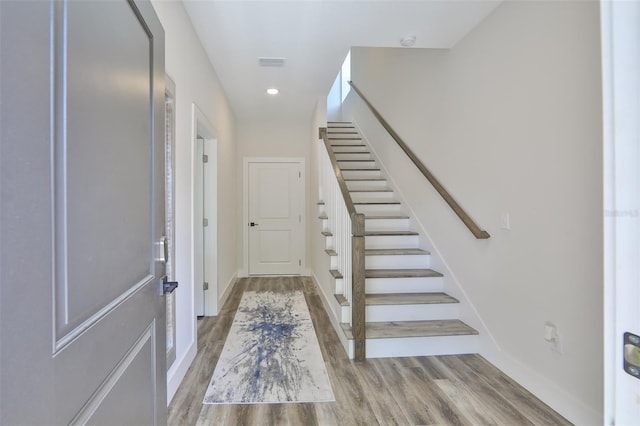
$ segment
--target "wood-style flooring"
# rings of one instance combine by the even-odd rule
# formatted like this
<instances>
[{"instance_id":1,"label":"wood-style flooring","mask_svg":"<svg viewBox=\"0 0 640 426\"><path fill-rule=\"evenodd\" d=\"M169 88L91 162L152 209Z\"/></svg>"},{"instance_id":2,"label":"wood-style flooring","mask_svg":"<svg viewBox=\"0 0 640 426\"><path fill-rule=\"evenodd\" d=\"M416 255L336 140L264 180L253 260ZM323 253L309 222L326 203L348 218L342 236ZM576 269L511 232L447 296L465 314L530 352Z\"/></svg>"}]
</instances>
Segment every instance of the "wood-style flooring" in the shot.
<instances>
[{"instance_id":1,"label":"wood-style flooring","mask_svg":"<svg viewBox=\"0 0 640 426\"><path fill-rule=\"evenodd\" d=\"M219 316L198 320L198 353L169 407L168 425L430 425L566 425L570 423L504 374L478 355L370 359L360 364L349 360L329 320L315 286L310 278L300 277L251 278L238 280ZM317 403L234 405L203 405L202 400L244 291L290 290L303 289L312 318L337 402Z\"/></svg>"}]
</instances>

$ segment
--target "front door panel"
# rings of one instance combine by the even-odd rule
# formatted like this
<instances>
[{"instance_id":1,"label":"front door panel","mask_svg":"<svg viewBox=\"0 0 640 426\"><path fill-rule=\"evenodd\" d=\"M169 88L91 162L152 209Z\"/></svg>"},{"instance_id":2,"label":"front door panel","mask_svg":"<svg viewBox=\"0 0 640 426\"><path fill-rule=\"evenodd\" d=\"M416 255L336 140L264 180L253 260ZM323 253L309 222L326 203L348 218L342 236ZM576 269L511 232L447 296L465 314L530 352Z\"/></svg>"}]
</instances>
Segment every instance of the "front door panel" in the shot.
<instances>
[{"instance_id":1,"label":"front door panel","mask_svg":"<svg viewBox=\"0 0 640 426\"><path fill-rule=\"evenodd\" d=\"M23 19L22 26L11 26L1 36L23 44L28 61L16 55L11 65L3 65L3 88L12 83L4 78L15 78L21 89L9 95L3 90L3 101L23 109L24 120L6 120L7 109L3 108L3 146L17 146L10 161L3 157L2 166L22 161L50 165L12 171L13 185L2 185L3 197L20 206L21 220L3 215L1 223L16 232L3 235L2 266L11 265L11 280L3 278L3 297L2 338L16 350L28 355L29 361L22 363L3 349L1 424L162 424L166 422L165 302L161 283L165 270L157 245L164 231L164 33L149 1L90 1L15 2L2 8L2 20ZM23 150L10 138L28 131L37 133L33 143ZM38 79L23 71L31 68L47 70L48 90L41 90ZM8 254L4 245L20 241L24 246L22 252ZM29 110L39 111L45 104L49 116L28 116ZM35 273L49 278L22 282ZM30 192L48 191L48 196L30 197ZM34 312L35 321L27 321L22 313ZM20 186L27 176L35 185ZM24 254L30 251L40 254L35 258ZM38 373L40 380L28 379Z\"/></svg>"}]
</instances>

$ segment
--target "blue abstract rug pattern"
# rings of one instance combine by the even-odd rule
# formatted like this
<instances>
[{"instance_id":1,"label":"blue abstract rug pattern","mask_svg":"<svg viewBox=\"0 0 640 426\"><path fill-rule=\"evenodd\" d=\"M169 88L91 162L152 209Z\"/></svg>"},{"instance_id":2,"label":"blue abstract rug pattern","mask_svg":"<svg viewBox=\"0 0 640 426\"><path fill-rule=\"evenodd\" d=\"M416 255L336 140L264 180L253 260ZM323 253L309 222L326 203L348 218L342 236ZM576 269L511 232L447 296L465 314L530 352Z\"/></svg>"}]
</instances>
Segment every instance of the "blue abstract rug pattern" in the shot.
<instances>
[{"instance_id":1,"label":"blue abstract rug pattern","mask_svg":"<svg viewBox=\"0 0 640 426\"><path fill-rule=\"evenodd\" d=\"M260 292L246 291L242 298L204 399L203 404L239 404L335 401L312 321L302 291L272 292Z\"/></svg>"}]
</instances>

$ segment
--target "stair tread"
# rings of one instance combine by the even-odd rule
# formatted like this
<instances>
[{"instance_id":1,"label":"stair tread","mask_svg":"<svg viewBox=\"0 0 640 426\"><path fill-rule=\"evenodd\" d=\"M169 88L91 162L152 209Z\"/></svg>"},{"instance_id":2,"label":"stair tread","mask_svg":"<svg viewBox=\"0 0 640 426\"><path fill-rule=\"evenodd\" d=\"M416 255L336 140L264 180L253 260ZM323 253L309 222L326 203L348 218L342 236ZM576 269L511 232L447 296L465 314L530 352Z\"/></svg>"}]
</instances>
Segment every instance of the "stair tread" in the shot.
<instances>
[{"instance_id":1,"label":"stair tread","mask_svg":"<svg viewBox=\"0 0 640 426\"><path fill-rule=\"evenodd\" d=\"M336 151L338 152L334 152L334 154L338 155L339 154L370 154L370 151ZM355 146L353 145L347 145L350 146ZM362 146L364 146L363 144Z\"/></svg>"},{"instance_id":2,"label":"stair tread","mask_svg":"<svg viewBox=\"0 0 640 426\"><path fill-rule=\"evenodd\" d=\"M367 294L365 300L366 305L406 305L435 304L459 303L459 300L445 293L439 292L433 293L397 293L375 294Z\"/></svg>"},{"instance_id":3,"label":"stair tread","mask_svg":"<svg viewBox=\"0 0 640 426\"><path fill-rule=\"evenodd\" d=\"M330 270L330 272L333 277L334 278L338 279L343 278L342 274L337 270Z\"/></svg>"},{"instance_id":4,"label":"stair tread","mask_svg":"<svg viewBox=\"0 0 640 426\"><path fill-rule=\"evenodd\" d=\"M376 167L341 167L339 168L343 171L380 171L380 169Z\"/></svg>"},{"instance_id":5,"label":"stair tread","mask_svg":"<svg viewBox=\"0 0 640 426\"><path fill-rule=\"evenodd\" d=\"M337 252L335 250L331 249L326 249L325 252L330 256L336 256L337 254Z\"/></svg>"},{"instance_id":6,"label":"stair tread","mask_svg":"<svg viewBox=\"0 0 640 426\"><path fill-rule=\"evenodd\" d=\"M338 162L369 162L373 163L376 161L372 159L337 159Z\"/></svg>"},{"instance_id":7,"label":"stair tread","mask_svg":"<svg viewBox=\"0 0 640 426\"><path fill-rule=\"evenodd\" d=\"M335 297L338 302L339 302L340 306L349 306L349 303L345 296L341 294L334 294Z\"/></svg>"},{"instance_id":8,"label":"stair tread","mask_svg":"<svg viewBox=\"0 0 640 426\"><path fill-rule=\"evenodd\" d=\"M386 338L419 337L452 336L477 335L478 331L459 320L432 320L428 321L381 322L373 323L366 323L366 333L367 339ZM340 323L347 338L348 339L353 339L351 328L348 323Z\"/></svg>"},{"instance_id":9,"label":"stair tread","mask_svg":"<svg viewBox=\"0 0 640 426\"><path fill-rule=\"evenodd\" d=\"M350 193L359 192L369 193L373 192L374 193L381 192L379 193L388 192L393 192L393 190L392 189L384 188L370 188L368 189L353 189L349 191Z\"/></svg>"},{"instance_id":10,"label":"stair tread","mask_svg":"<svg viewBox=\"0 0 640 426\"><path fill-rule=\"evenodd\" d=\"M411 218L407 215L379 215L365 214L365 219L377 219L375 220L382 219L407 219Z\"/></svg>"},{"instance_id":11,"label":"stair tread","mask_svg":"<svg viewBox=\"0 0 640 426\"><path fill-rule=\"evenodd\" d=\"M402 204L398 201L390 201L378 200L375 200L371 201L359 201L352 203L355 205L374 205L378 204L387 205L397 205Z\"/></svg>"},{"instance_id":12,"label":"stair tread","mask_svg":"<svg viewBox=\"0 0 640 426\"><path fill-rule=\"evenodd\" d=\"M365 272L365 278L407 278L430 277L440 277L444 276L440 273L431 269L366 269Z\"/></svg>"},{"instance_id":13,"label":"stair tread","mask_svg":"<svg viewBox=\"0 0 640 426\"><path fill-rule=\"evenodd\" d=\"M389 230L382 230L378 231L365 231L365 236L410 236L419 235L419 233L412 231Z\"/></svg>"},{"instance_id":14,"label":"stair tread","mask_svg":"<svg viewBox=\"0 0 640 426\"><path fill-rule=\"evenodd\" d=\"M386 181L386 178L380 177L362 177L358 178L344 178L345 181Z\"/></svg>"},{"instance_id":15,"label":"stair tread","mask_svg":"<svg viewBox=\"0 0 640 426\"><path fill-rule=\"evenodd\" d=\"M403 249L369 249L365 250L365 256L390 255L428 255L431 253L423 249L409 248L405 248Z\"/></svg>"}]
</instances>

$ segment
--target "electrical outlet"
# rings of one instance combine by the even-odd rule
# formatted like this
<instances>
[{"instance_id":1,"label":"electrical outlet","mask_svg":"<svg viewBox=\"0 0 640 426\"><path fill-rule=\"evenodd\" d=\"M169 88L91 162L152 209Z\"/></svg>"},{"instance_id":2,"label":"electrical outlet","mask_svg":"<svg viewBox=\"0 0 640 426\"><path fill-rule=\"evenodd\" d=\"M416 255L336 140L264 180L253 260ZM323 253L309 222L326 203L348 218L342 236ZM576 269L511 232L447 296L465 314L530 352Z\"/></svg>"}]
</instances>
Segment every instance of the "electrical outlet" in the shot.
<instances>
[{"instance_id":1,"label":"electrical outlet","mask_svg":"<svg viewBox=\"0 0 640 426\"><path fill-rule=\"evenodd\" d=\"M561 337L557 330L557 328L555 324L551 322L547 321L545 324L544 333L544 340L548 343L551 350L559 354L563 354L563 350L561 342Z\"/></svg>"}]
</instances>

